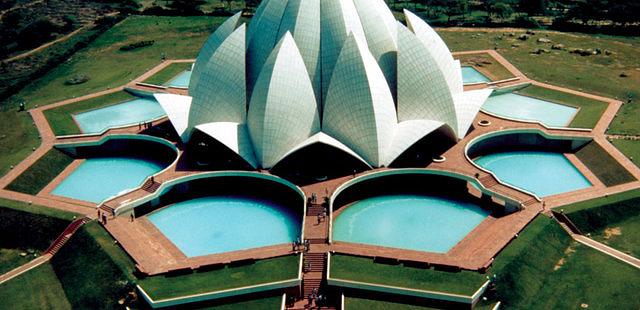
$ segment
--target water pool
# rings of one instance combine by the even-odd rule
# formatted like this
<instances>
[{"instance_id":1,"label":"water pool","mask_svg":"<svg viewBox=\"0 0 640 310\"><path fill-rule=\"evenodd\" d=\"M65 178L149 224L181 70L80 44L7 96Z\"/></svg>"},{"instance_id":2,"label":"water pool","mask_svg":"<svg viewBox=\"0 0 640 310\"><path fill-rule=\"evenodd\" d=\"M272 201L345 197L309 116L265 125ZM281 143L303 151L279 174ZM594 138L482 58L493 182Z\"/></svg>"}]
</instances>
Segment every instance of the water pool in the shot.
<instances>
[{"instance_id":1,"label":"water pool","mask_svg":"<svg viewBox=\"0 0 640 310\"><path fill-rule=\"evenodd\" d=\"M301 219L289 209L271 202L243 197L228 197L212 196L180 202L152 213L148 217L151 222L188 257L213 254L292 242L300 236Z\"/></svg>"},{"instance_id":2,"label":"water pool","mask_svg":"<svg viewBox=\"0 0 640 310\"><path fill-rule=\"evenodd\" d=\"M158 103L154 100L143 98L137 99L74 115L76 121L83 133L99 133L105 130L113 127L117 127L125 125L133 125L152 120L164 116L165 112Z\"/></svg>"},{"instance_id":3,"label":"water pool","mask_svg":"<svg viewBox=\"0 0 640 310\"><path fill-rule=\"evenodd\" d=\"M490 82L491 80L474 68L472 67L466 66L461 67L462 71L463 84L467 84L482 83Z\"/></svg>"},{"instance_id":4,"label":"water pool","mask_svg":"<svg viewBox=\"0 0 640 310\"><path fill-rule=\"evenodd\" d=\"M577 108L572 107L534 98L511 93L508 93L489 97L482 107L482 110L501 116L522 120L537 121L549 126L556 127L564 127L568 125L577 111Z\"/></svg>"},{"instance_id":5,"label":"water pool","mask_svg":"<svg viewBox=\"0 0 640 310\"><path fill-rule=\"evenodd\" d=\"M433 196L411 195L387 195L361 200L349 206L336 217L333 227L333 236L334 240L422 251L445 253L461 240L474 228L487 217L489 213L475 204L459 200Z\"/></svg>"},{"instance_id":6,"label":"water pool","mask_svg":"<svg viewBox=\"0 0 640 310\"><path fill-rule=\"evenodd\" d=\"M182 72L165 84L168 86L177 87L188 87L189 85L192 71L191 70L187 70Z\"/></svg>"},{"instance_id":7,"label":"water pool","mask_svg":"<svg viewBox=\"0 0 640 310\"><path fill-rule=\"evenodd\" d=\"M164 168L161 164L151 161L130 157L106 157L102 158L91 158L87 159L56 187L52 192L52 194L96 203L100 203L105 199L117 194L127 189L138 187L147 177L160 171Z\"/></svg>"},{"instance_id":8,"label":"water pool","mask_svg":"<svg viewBox=\"0 0 640 310\"><path fill-rule=\"evenodd\" d=\"M501 181L532 192L540 197L544 197L590 187L592 185L566 157L562 153L531 151L516 151L510 152L497 153L486 155L474 160L478 165L493 172Z\"/></svg>"}]
</instances>

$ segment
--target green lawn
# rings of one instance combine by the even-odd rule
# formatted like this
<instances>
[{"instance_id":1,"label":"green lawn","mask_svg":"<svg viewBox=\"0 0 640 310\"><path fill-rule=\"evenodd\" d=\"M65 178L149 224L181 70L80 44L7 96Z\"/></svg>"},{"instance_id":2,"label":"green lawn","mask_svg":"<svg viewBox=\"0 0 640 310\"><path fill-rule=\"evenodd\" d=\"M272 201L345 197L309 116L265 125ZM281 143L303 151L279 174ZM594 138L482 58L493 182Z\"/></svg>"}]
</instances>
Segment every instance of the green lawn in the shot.
<instances>
[{"instance_id":1,"label":"green lawn","mask_svg":"<svg viewBox=\"0 0 640 310\"><path fill-rule=\"evenodd\" d=\"M39 192L65 169L74 160L72 158L56 148L52 148L42 157L8 185L7 189L32 195L35 195Z\"/></svg>"},{"instance_id":2,"label":"green lawn","mask_svg":"<svg viewBox=\"0 0 640 310\"><path fill-rule=\"evenodd\" d=\"M627 192L574 204L562 207L565 213L583 233L588 233L596 240L640 258L640 190L633 190Z\"/></svg>"},{"instance_id":3,"label":"green lawn","mask_svg":"<svg viewBox=\"0 0 640 310\"><path fill-rule=\"evenodd\" d=\"M486 280L485 276L479 273L470 271L454 272L438 271L431 269L421 269L406 267L402 265L391 265L376 263L371 258L367 258L336 254L331 256L331 278L340 279L402 287L438 291L457 294L471 295L481 287Z\"/></svg>"},{"instance_id":4,"label":"green lawn","mask_svg":"<svg viewBox=\"0 0 640 310\"><path fill-rule=\"evenodd\" d=\"M277 258L256 261L254 264L237 267L231 267L227 266L222 269L204 272L197 272L192 274L176 276L154 276L139 280L138 282L153 299L161 299L208 292L225 289L235 288L252 285L271 282L293 279L297 278L298 274L299 256L286 256Z\"/></svg>"},{"instance_id":5,"label":"green lawn","mask_svg":"<svg viewBox=\"0 0 640 310\"><path fill-rule=\"evenodd\" d=\"M192 65L191 63L173 63L163 69L142 82L157 85L163 85L179 74L186 70L190 69Z\"/></svg>"},{"instance_id":6,"label":"green lawn","mask_svg":"<svg viewBox=\"0 0 640 310\"><path fill-rule=\"evenodd\" d=\"M19 163L36 149L40 143L38 132L29 113L25 112L17 112L17 106L5 103L0 110L0 176L5 175L11 168Z\"/></svg>"},{"instance_id":7,"label":"green lawn","mask_svg":"<svg viewBox=\"0 0 640 310\"><path fill-rule=\"evenodd\" d=\"M587 92L625 100L630 93L634 94L634 103L623 107L621 112L612 124L610 133L631 133L640 134L640 120L637 116L640 109L640 73L637 60L640 53L640 37L617 37L546 31L539 31L527 41L521 41L516 38L525 31L515 31L515 37L501 35L512 31L498 29L491 31L455 31L455 29L446 29L437 31L453 51L492 49L497 46L499 52L527 76L536 80ZM551 50L550 44L537 43L536 40L542 37L548 38L554 43L564 44L568 48L596 48L611 50L611 55L580 56L564 50ZM529 54L535 48L544 48L552 51L539 55ZM619 77L624 72L629 77ZM511 44L519 44L514 48Z\"/></svg>"},{"instance_id":8,"label":"green lawn","mask_svg":"<svg viewBox=\"0 0 640 310\"><path fill-rule=\"evenodd\" d=\"M44 264L25 273L7 282L0 285L0 299L5 306L12 309L23 309L27 310L36 309L72 309L71 305L67 299L54 271L49 263Z\"/></svg>"},{"instance_id":9,"label":"green lawn","mask_svg":"<svg viewBox=\"0 0 640 310\"><path fill-rule=\"evenodd\" d=\"M23 203L0 199L0 235L3 236L0 240L0 274L4 273L26 263L35 258L33 254L40 255L67 226L73 218L74 214L34 205L30 205ZM26 257L21 256L21 253L28 253Z\"/></svg>"},{"instance_id":10,"label":"green lawn","mask_svg":"<svg viewBox=\"0 0 640 310\"><path fill-rule=\"evenodd\" d=\"M56 136L79 134L82 133L72 115L83 112L135 99L136 97L124 91L121 91L79 102L44 111L44 114L53 131Z\"/></svg>"},{"instance_id":11,"label":"green lawn","mask_svg":"<svg viewBox=\"0 0 640 310\"><path fill-rule=\"evenodd\" d=\"M640 141L626 140L620 140L616 139L614 140L610 140L610 142L630 159L635 165L640 167Z\"/></svg>"},{"instance_id":12,"label":"green lawn","mask_svg":"<svg viewBox=\"0 0 640 310\"><path fill-rule=\"evenodd\" d=\"M345 297L345 309L348 310L409 310L420 310L439 309L425 306L414 305L395 302L362 298L354 297Z\"/></svg>"},{"instance_id":13,"label":"green lawn","mask_svg":"<svg viewBox=\"0 0 640 310\"><path fill-rule=\"evenodd\" d=\"M588 304L590 309L638 309L640 302L637 298L637 292L640 288L640 271L572 240L555 221L544 216L540 216L519 235L520 236L501 252L489 271L496 275L497 299L503 302L504 306L510 308L537 309L578 309L582 303Z\"/></svg>"},{"instance_id":14,"label":"green lawn","mask_svg":"<svg viewBox=\"0 0 640 310\"><path fill-rule=\"evenodd\" d=\"M596 142L594 140L577 151L575 154L581 162L585 164L596 176L599 180L607 186L612 186L635 181L636 179Z\"/></svg>"},{"instance_id":15,"label":"green lawn","mask_svg":"<svg viewBox=\"0 0 640 310\"><path fill-rule=\"evenodd\" d=\"M215 301L210 302L206 302L193 306L189 306L188 309L201 309L224 310L235 310L239 309L258 310L276 310L280 309L282 302L282 295L275 296L267 297L248 300L244 296L242 301L233 302L229 303L221 304Z\"/></svg>"},{"instance_id":16,"label":"green lawn","mask_svg":"<svg viewBox=\"0 0 640 310\"><path fill-rule=\"evenodd\" d=\"M607 104L603 102L575 95L536 86L530 86L519 90L515 93L519 93L541 99L580 108L578 112L570 123L569 127L580 128L594 128L604 112L607 108Z\"/></svg>"},{"instance_id":17,"label":"green lawn","mask_svg":"<svg viewBox=\"0 0 640 310\"><path fill-rule=\"evenodd\" d=\"M27 107L31 108L123 85L160 63L162 52L169 59L194 58L207 37L212 33L216 26L224 21L225 17L177 17L131 16L100 36L86 48L73 55L69 60L28 85L22 90L6 101L12 103L3 105L0 117L0 175L4 175L12 166L18 163L31 153L33 148L39 146L38 134L31 118L27 113L17 113L17 99L24 99L27 103ZM141 40L156 40L152 46L126 52L118 51L120 46ZM91 78L88 82L77 85L65 85L63 81L76 74L87 74Z\"/></svg>"},{"instance_id":18,"label":"green lawn","mask_svg":"<svg viewBox=\"0 0 640 310\"><path fill-rule=\"evenodd\" d=\"M453 58L459 59L462 65L473 66L491 80L496 81L508 79L515 77L507 69L494 59L487 53L482 53L476 54L458 55Z\"/></svg>"}]
</instances>

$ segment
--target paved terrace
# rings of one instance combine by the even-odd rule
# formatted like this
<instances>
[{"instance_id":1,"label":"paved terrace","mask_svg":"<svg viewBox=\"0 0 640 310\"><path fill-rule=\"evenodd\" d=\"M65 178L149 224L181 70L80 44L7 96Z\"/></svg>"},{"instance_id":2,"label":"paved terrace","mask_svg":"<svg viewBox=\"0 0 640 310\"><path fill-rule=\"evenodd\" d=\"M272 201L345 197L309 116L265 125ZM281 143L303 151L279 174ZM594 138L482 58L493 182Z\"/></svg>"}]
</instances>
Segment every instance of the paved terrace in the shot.
<instances>
[{"instance_id":1,"label":"paved terrace","mask_svg":"<svg viewBox=\"0 0 640 310\"><path fill-rule=\"evenodd\" d=\"M604 132L621 105L619 101L532 81L514 67L495 51L478 51L488 53L512 72L516 78L492 84L503 87L526 83L530 83L603 101L609 106L595 128L589 131L579 131L568 129L547 128L539 124L513 121L479 113L475 121L488 120L493 124L487 127L476 126L470 134L443 155L448 159L443 163L432 163L425 168L449 171L476 178L489 190L519 201L524 207L522 211L499 217L490 216L446 254L429 253L337 242L330 244L312 244L313 252L332 251L370 256L383 256L475 270L486 267L500 250L539 213L546 209L554 207L640 187L640 181L607 188L602 185L574 155L568 157L595 186L586 189L545 198L544 203L525 193L502 184L492 176L473 165L465 156L464 149L467 143L476 137L490 132L511 129L535 129L551 135L570 137L591 137L606 150L621 164L640 180L640 170L605 139ZM184 268L190 268L239 260L271 257L292 253L290 245L284 245L189 258L182 253L144 217L138 218L131 222L127 216L110 219L105 226L133 258L142 271L153 274ZM69 104L129 88L145 91L149 90L147 86L137 84L173 62L192 62L193 60L166 61L125 86L81 97L30 110L42 139L42 145L0 180L0 187L3 188L41 157L55 144L96 141L107 135L129 133L137 134L143 131L137 126L110 130L100 135L65 137L55 137L42 112L47 109ZM0 197L24 201L96 217L96 207L88 203L54 196L49 193L73 168L68 168L38 195L33 196L0 189ZM302 187L307 196L314 192L322 196L326 194L331 195L339 185L354 177L349 176ZM314 216L308 216L304 230L306 238L319 240L328 238L328 222L317 223ZM201 172L182 170L173 165L163 173L155 177L155 181L160 183L183 176ZM141 188L107 202L107 206L114 208L122 203L147 196L151 193ZM161 91L183 94L184 90L168 88ZM363 172L357 176L378 172L385 168ZM465 89L484 87L488 85L474 85ZM167 118L155 121L154 125L165 122Z\"/></svg>"}]
</instances>

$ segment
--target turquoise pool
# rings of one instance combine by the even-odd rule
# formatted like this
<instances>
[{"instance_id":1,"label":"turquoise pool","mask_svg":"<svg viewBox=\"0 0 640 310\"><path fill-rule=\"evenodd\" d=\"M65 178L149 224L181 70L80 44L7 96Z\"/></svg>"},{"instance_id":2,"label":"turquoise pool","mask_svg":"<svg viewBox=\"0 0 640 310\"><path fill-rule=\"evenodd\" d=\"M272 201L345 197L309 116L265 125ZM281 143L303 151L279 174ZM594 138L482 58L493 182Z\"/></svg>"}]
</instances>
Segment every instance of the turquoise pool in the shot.
<instances>
[{"instance_id":1,"label":"turquoise pool","mask_svg":"<svg viewBox=\"0 0 640 310\"><path fill-rule=\"evenodd\" d=\"M564 155L560 153L533 151L516 151L510 152L496 153L482 156L474 160L477 164L486 169L491 171L502 181L508 184L524 189L533 193L540 197L544 197L586 188L592 185Z\"/></svg>"},{"instance_id":2,"label":"turquoise pool","mask_svg":"<svg viewBox=\"0 0 640 310\"><path fill-rule=\"evenodd\" d=\"M349 206L336 217L333 227L333 236L334 240L421 251L444 253L448 251L489 215L487 211L472 203L459 200L432 196L412 195L387 195L361 200Z\"/></svg>"},{"instance_id":3,"label":"turquoise pool","mask_svg":"<svg viewBox=\"0 0 640 310\"><path fill-rule=\"evenodd\" d=\"M280 244L293 242L299 237L301 228L301 218L285 207L271 202L243 197L231 197L210 196L176 203L153 213L148 216L149 220L188 257L199 256Z\"/></svg>"},{"instance_id":4,"label":"turquoise pool","mask_svg":"<svg viewBox=\"0 0 640 310\"><path fill-rule=\"evenodd\" d=\"M164 167L158 163L151 161L130 157L106 157L102 158L91 158L87 159L56 187L52 192L52 194L91 202L98 203L125 190L137 187L149 176L161 171Z\"/></svg>"},{"instance_id":5,"label":"turquoise pool","mask_svg":"<svg viewBox=\"0 0 640 310\"><path fill-rule=\"evenodd\" d=\"M158 103L154 100L143 98L137 99L74 115L76 121L83 133L99 133L110 128L128 125L133 125L159 118L165 115L164 111Z\"/></svg>"},{"instance_id":6,"label":"turquoise pool","mask_svg":"<svg viewBox=\"0 0 640 310\"><path fill-rule=\"evenodd\" d=\"M189 85L192 71L191 70L187 70L182 72L165 84L168 86L177 87L188 87Z\"/></svg>"},{"instance_id":7,"label":"turquoise pool","mask_svg":"<svg viewBox=\"0 0 640 310\"><path fill-rule=\"evenodd\" d=\"M490 82L491 80L474 68L469 66L463 66L462 68L462 72L463 84L467 84L482 83Z\"/></svg>"},{"instance_id":8,"label":"turquoise pool","mask_svg":"<svg viewBox=\"0 0 640 310\"><path fill-rule=\"evenodd\" d=\"M571 122L578 109L572 107L513 93L508 93L490 97L481 108L483 110L496 115L516 119L540 122L548 126L557 127L565 127Z\"/></svg>"}]
</instances>

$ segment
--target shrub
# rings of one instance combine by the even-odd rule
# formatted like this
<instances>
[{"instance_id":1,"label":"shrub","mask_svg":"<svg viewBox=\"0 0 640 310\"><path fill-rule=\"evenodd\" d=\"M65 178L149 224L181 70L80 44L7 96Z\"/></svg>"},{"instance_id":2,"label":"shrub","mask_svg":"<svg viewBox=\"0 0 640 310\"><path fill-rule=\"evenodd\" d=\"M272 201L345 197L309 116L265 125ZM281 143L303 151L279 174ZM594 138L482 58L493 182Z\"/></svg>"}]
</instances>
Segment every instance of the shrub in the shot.
<instances>
[{"instance_id":1,"label":"shrub","mask_svg":"<svg viewBox=\"0 0 640 310\"><path fill-rule=\"evenodd\" d=\"M72 77L66 80L65 80L64 84L67 85L76 85L84 83L90 80L90 78L88 75L84 74L77 74Z\"/></svg>"},{"instance_id":2,"label":"shrub","mask_svg":"<svg viewBox=\"0 0 640 310\"><path fill-rule=\"evenodd\" d=\"M141 41L140 41L122 46L118 49L121 51L129 51L153 45L155 42L154 40L150 40L144 41L145 40Z\"/></svg>"}]
</instances>

